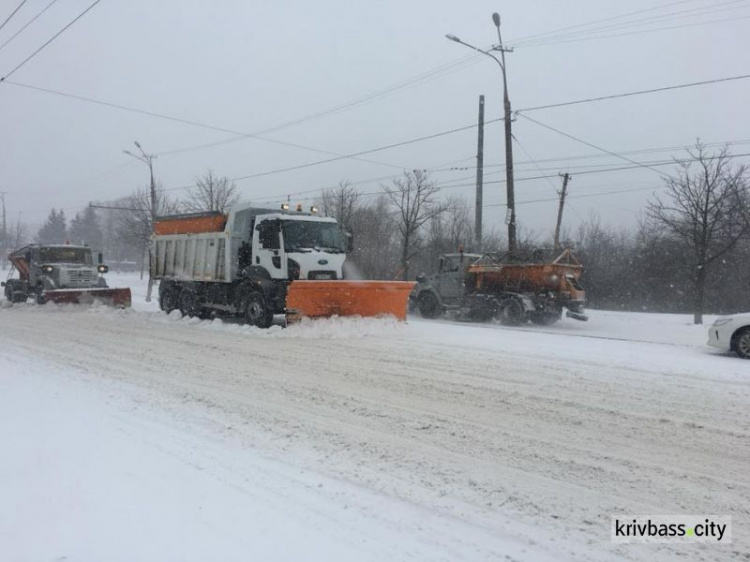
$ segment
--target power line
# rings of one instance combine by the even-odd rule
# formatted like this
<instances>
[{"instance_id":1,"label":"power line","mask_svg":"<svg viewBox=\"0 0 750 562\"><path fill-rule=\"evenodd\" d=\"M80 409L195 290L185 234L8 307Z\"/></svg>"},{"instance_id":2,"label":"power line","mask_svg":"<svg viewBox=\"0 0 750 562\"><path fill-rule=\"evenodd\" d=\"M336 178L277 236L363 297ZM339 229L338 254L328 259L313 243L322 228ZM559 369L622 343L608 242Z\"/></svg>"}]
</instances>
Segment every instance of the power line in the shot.
<instances>
[{"instance_id":1,"label":"power line","mask_svg":"<svg viewBox=\"0 0 750 562\"><path fill-rule=\"evenodd\" d=\"M0 26L0 31L20 9L26 2L28 0L22 0L21 2L13 11L3 22Z\"/></svg>"},{"instance_id":2,"label":"power line","mask_svg":"<svg viewBox=\"0 0 750 562\"><path fill-rule=\"evenodd\" d=\"M746 79L750 78L750 74L739 75L702 81L674 85L655 88L596 97L551 104L520 109L515 111L516 114L533 111L581 104L647 94L679 89L698 86Z\"/></svg>"},{"instance_id":3,"label":"power line","mask_svg":"<svg viewBox=\"0 0 750 562\"><path fill-rule=\"evenodd\" d=\"M280 173L302 169L363 155L369 154L420 142L476 128L477 123L470 125L452 129L429 135L361 151L323 160L256 173L247 175L228 178L232 181L239 181L267 176ZM187 189L195 187L195 183L188 185L168 189L173 190ZM491 123L504 120L502 118L496 118L485 123Z\"/></svg>"},{"instance_id":4,"label":"power line","mask_svg":"<svg viewBox=\"0 0 750 562\"><path fill-rule=\"evenodd\" d=\"M728 22L736 22L741 20L750 19L750 16L743 16L741 17L735 17L680 25L655 28L643 30L590 37L574 38L566 40L552 41L545 43L534 44L526 46L531 48L535 47L559 44L580 42L594 40L637 35L647 33L677 29Z\"/></svg>"},{"instance_id":5,"label":"power line","mask_svg":"<svg viewBox=\"0 0 750 562\"><path fill-rule=\"evenodd\" d=\"M52 0L49 4L39 12L30 20L13 35L8 39L4 43L0 44L0 51L7 45L11 42L44 13L54 4L58 1L56 0Z\"/></svg>"},{"instance_id":6,"label":"power line","mask_svg":"<svg viewBox=\"0 0 750 562\"><path fill-rule=\"evenodd\" d=\"M7 80L3 83L37 91L74 99L85 102L175 122L244 137L251 137L268 142L305 150L334 155L336 158L327 161L333 161L343 158L353 158L353 157L296 144L245 133L213 125L137 108L122 105L47 88ZM517 116L524 112L566 106L652 93L677 89L750 78L750 74L746 74L703 81L623 93L545 105L525 108L516 111ZM387 163L365 160L370 163L400 168ZM213 146L229 142L225 140L210 144L202 147ZM162 155L171 153L162 151ZM185 149L170 152L175 153Z\"/></svg>"},{"instance_id":7,"label":"power line","mask_svg":"<svg viewBox=\"0 0 750 562\"><path fill-rule=\"evenodd\" d=\"M637 165L644 168L650 169L661 176L666 175L661 172L649 166L627 157L608 150L586 141L536 120L522 114L520 116L538 125L548 129L561 135L593 148L611 155L617 158Z\"/></svg>"},{"instance_id":8,"label":"power line","mask_svg":"<svg viewBox=\"0 0 750 562\"><path fill-rule=\"evenodd\" d=\"M3 82L33 58L81 18L98 4L102 0L96 0L87 8L58 32L50 39L20 63L7 74L0 79L0 82Z\"/></svg>"},{"instance_id":9,"label":"power line","mask_svg":"<svg viewBox=\"0 0 750 562\"><path fill-rule=\"evenodd\" d=\"M607 32L634 28L655 23L662 23L658 21L699 17L743 8L747 6L735 6L739 4L743 4L748 0L730 0L719 4L711 3L705 6L642 18L638 19L585 29L573 32L549 34L532 39L521 40L513 45L517 47L546 45L567 42L571 40L576 40L582 36L603 32ZM660 7L642 11L643 13L664 8ZM572 26L576 28L585 26ZM706 22L697 22L701 24ZM584 36L581 40L586 39ZM685 2L677 2L680 4Z\"/></svg>"},{"instance_id":10,"label":"power line","mask_svg":"<svg viewBox=\"0 0 750 562\"><path fill-rule=\"evenodd\" d=\"M626 18L631 16L663 9L671 6L689 3L695 0L682 0L676 2L633 12L604 18L583 23L556 29L551 31L539 33L524 37L514 41L509 42L510 45L519 45L530 40L547 36L555 35L562 31L581 28L594 24L620 19Z\"/></svg>"},{"instance_id":11,"label":"power line","mask_svg":"<svg viewBox=\"0 0 750 562\"><path fill-rule=\"evenodd\" d=\"M298 118L249 134L240 133L236 136L231 138L204 144L191 146L160 153L160 155L171 155L206 148L210 148L240 141L251 138L255 135L260 135L281 130L299 124L341 112L356 106L368 103L387 96L398 91L404 90L436 78L445 76L480 60L480 55L476 54L467 56L450 63L434 68L405 81L375 92L338 105L326 110L321 111Z\"/></svg>"},{"instance_id":12,"label":"power line","mask_svg":"<svg viewBox=\"0 0 750 562\"><path fill-rule=\"evenodd\" d=\"M241 132L213 125L172 116L147 110L136 108L60 91L8 80L4 82L6 84L61 96L81 101L156 118L206 129L238 135L245 137L250 137L269 143L325 154L340 156L339 153L324 150L293 143ZM396 168L403 168L400 166L371 160L362 159L364 162ZM163 155L168 153L161 152L155 155Z\"/></svg>"},{"instance_id":13,"label":"power line","mask_svg":"<svg viewBox=\"0 0 750 562\"><path fill-rule=\"evenodd\" d=\"M593 170L574 171L576 176L631 170L644 167L641 165L635 165L631 166L624 166ZM649 163L654 166L674 165L698 161L698 158L692 157L679 159L667 160L659 162ZM475 183L449 183L437 184L438 190L475 187ZM515 178L515 182L522 182L539 180L544 179L557 178L559 173ZM359 193L359 195L365 197L378 195L386 193L382 190ZM750 153L746 153L725 155L724 158L731 159L745 157L750 157ZM370 183L384 179L389 179L389 177L354 182L352 185ZM490 185L503 184L507 180L502 179L498 180L485 181L485 185ZM266 202L282 202L286 200L287 195L280 195L278 199L267 199ZM291 194L289 195L296 195L310 193L319 193L321 188ZM317 197L298 198L297 201L308 201L316 199ZM711 161L719 156L706 158ZM464 178L464 180L469 180L473 178Z\"/></svg>"}]
</instances>

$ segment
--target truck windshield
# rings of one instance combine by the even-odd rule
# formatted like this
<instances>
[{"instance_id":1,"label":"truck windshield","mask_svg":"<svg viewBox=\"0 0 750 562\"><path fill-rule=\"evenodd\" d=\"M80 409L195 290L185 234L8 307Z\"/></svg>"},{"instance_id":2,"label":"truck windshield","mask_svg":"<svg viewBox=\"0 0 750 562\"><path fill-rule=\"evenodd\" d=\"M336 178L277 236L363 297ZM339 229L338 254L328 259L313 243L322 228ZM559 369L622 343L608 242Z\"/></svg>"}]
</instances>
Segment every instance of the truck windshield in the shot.
<instances>
[{"instance_id":1,"label":"truck windshield","mask_svg":"<svg viewBox=\"0 0 750 562\"><path fill-rule=\"evenodd\" d=\"M334 253L344 253L346 249L346 238L336 222L325 222L298 220L283 220L284 248L287 252L310 250L324 251Z\"/></svg>"},{"instance_id":2,"label":"truck windshield","mask_svg":"<svg viewBox=\"0 0 750 562\"><path fill-rule=\"evenodd\" d=\"M92 261L90 250L82 248L52 247L40 248L40 263L70 263L91 265Z\"/></svg>"}]
</instances>

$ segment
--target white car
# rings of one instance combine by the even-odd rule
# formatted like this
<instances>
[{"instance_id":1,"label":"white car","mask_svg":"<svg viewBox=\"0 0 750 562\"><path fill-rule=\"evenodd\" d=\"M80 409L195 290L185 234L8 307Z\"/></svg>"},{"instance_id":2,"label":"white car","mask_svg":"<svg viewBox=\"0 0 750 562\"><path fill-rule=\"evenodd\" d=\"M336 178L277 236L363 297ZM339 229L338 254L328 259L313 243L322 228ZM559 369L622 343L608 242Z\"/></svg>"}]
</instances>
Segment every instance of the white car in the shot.
<instances>
[{"instance_id":1,"label":"white car","mask_svg":"<svg viewBox=\"0 0 750 562\"><path fill-rule=\"evenodd\" d=\"M715 347L736 352L741 358L750 359L750 313L744 313L729 316L719 317L710 327L708 333L709 338L707 342L709 346Z\"/></svg>"}]
</instances>

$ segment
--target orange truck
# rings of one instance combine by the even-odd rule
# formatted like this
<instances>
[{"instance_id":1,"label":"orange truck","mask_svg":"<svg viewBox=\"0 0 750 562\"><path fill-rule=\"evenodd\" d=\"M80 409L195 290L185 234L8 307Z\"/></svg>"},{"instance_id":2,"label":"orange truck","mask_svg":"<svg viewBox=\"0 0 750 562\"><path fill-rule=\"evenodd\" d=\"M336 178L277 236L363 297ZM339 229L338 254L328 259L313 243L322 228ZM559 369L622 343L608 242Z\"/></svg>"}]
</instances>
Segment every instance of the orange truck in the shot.
<instances>
[{"instance_id":1,"label":"orange truck","mask_svg":"<svg viewBox=\"0 0 750 562\"><path fill-rule=\"evenodd\" d=\"M505 324L516 325L530 322L541 325L553 324L561 318L565 308L567 317L584 321L589 318L584 314L585 292L578 281L584 268L569 249L551 256L549 251L539 250L522 254L448 254L440 258L437 274L417 277L418 283L410 298L425 318L435 318L450 311L468 319L481 321L497 318Z\"/></svg>"},{"instance_id":2,"label":"orange truck","mask_svg":"<svg viewBox=\"0 0 750 562\"><path fill-rule=\"evenodd\" d=\"M404 321L409 294L414 282L344 280L344 265L347 253L353 249L353 240L333 218L318 216L314 206L307 214L298 206L297 211L290 211L286 205L279 210L258 208L249 203L238 203L226 214L215 212L186 214L161 217L155 220L152 244L151 277L159 282L159 306L167 313L178 310L185 316L207 317L212 314L238 316L249 324L265 328L271 325L275 316L284 315L288 321L304 317L355 316L393 316Z\"/></svg>"},{"instance_id":3,"label":"orange truck","mask_svg":"<svg viewBox=\"0 0 750 562\"><path fill-rule=\"evenodd\" d=\"M129 288L109 288L103 276L108 271L108 267L102 263L102 253L98 255L98 264L94 265L90 247L66 244L62 245L49 245L33 244L10 253L9 258L12 266L7 279L2 285L7 299L15 303L26 302L30 297L40 304L48 302L63 303L89 303L95 301L118 307L131 307L131 292Z\"/></svg>"}]
</instances>

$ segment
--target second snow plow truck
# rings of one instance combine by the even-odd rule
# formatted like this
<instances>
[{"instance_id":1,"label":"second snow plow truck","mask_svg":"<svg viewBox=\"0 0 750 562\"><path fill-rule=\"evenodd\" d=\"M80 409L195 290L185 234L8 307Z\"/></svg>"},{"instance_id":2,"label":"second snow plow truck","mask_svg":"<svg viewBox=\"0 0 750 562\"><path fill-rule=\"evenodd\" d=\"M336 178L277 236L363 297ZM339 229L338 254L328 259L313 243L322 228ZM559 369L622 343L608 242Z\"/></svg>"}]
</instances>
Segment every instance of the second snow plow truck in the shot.
<instances>
[{"instance_id":1,"label":"second snow plow truck","mask_svg":"<svg viewBox=\"0 0 750 562\"><path fill-rule=\"evenodd\" d=\"M583 267L569 249L556 256L542 250L520 254L448 254L440 258L438 272L434 275L417 277L418 284L410 297L424 318L436 318L449 310L468 320L484 321L497 318L504 324L519 325L530 321L535 324L548 325L555 323L562 317L563 309L567 309L566 315L571 318L584 321L589 318L584 314L585 293L579 282Z\"/></svg>"},{"instance_id":2,"label":"second snow plow truck","mask_svg":"<svg viewBox=\"0 0 750 562\"><path fill-rule=\"evenodd\" d=\"M49 245L33 244L12 252L8 257L12 265L7 281L2 283L6 297L10 302L19 303L25 302L30 298L34 298L39 305L47 302L62 303L89 303L96 300L109 305L122 308L131 306L131 292L129 288L109 288L103 276L108 271L108 267L102 263L102 253L99 254L98 265L94 265L90 247L66 244L62 245ZM17 270L18 278L13 277Z\"/></svg>"},{"instance_id":3,"label":"second snow plow truck","mask_svg":"<svg viewBox=\"0 0 750 562\"><path fill-rule=\"evenodd\" d=\"M186 316L208 317L212 312L239 316L252 326L267 327L272 324L274 315L283 315L292 320L303 317L392 315L405 321L408 298L414 282L344 280L343 268L347 252L352 250L352 237L344 233L335 219L302 212L299 206L296 211L255 208L250 203L238 203L226 214L215 212L176 215L157 218L154 223L151 268L151 276L159 281L159 303L162 310L169 312L178 309Z\"/></svg>"}]
</instances>

